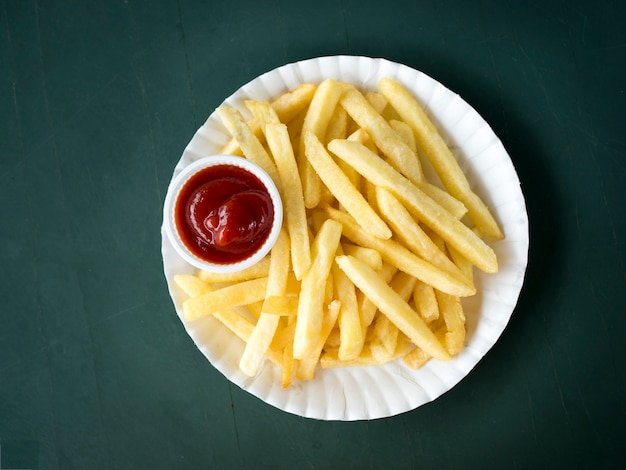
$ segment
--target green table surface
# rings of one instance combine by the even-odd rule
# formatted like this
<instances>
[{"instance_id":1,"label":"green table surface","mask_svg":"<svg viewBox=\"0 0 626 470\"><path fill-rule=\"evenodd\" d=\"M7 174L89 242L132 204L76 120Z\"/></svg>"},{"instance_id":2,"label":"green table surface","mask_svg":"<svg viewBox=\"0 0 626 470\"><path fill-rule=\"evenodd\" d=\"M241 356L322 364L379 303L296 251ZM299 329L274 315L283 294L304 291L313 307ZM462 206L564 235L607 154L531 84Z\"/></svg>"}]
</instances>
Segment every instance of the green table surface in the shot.
<instances>
[{"instance_id":1,"label":"green table surface","mask_svg":"<svg viewBox=\"0 0 626 470\"><path fill-rule=\"evenodd\" d=\"M626 386L625 154L626 4L621 1L353 1L347 0L289 1L7 0L0 2L0 352L0 469L397 468L615 468L625 466ZM307 58L340 54L382 57L420 69L462 96L489 122L506 147L519 174L530 219L530 257L525 284L510 323L496 345L459 385L429 404L392 418L355 422L325 422L295 416L274 408L230 383L202 355L185 332L168 295L161 257L162 202L174 167L194 132L221 101L249 80L280 65Z\"/></svg>"}]
</instances>

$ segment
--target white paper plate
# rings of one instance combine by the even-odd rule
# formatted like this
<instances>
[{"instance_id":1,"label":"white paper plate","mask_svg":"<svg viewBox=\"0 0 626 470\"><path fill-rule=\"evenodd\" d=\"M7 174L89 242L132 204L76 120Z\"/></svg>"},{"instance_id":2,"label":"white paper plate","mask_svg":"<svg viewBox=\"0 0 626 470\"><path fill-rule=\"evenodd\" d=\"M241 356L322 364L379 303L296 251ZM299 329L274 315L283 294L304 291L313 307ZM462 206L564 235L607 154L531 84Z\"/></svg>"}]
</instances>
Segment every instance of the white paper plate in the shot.
<instances>
[{"instance_id":1,"label":"white paper plate","mask_svg":"<svg viewBox=\"0 0 626 470\"><path fill-rule=\"evenodd\" d=\"M303 83L318 83L328 77L351 83L363 89L375 90L378 80L384 77L394 78L411 90L427 111L456 155L473 188L488 203L505 234L505 239L491 244L499 259L499 272L490 276L476 270L475 282L479 294L463 300L467 319L467 345L460 355L448 362L431 360L418 371L407 369L400 360L384 366L319 370L314 381L295 382L289 390L281 389L281 371L267 360L257 377L249 378L239 371L238 364L244 344L214 318L193 322L183 320L181 306L184 296L173 282L174 274L193 272L193 268L178 256L162 230L162 252L166 279L177 313L186 330L200 350L214 366L231 381L269 404L290 413L311 418L329 420L360 420L387 417L414 409L437 398L462 380L496 342L505 328L516 305L525 275L529 245L527 213L517 174L507 153L497 136L479 114L459 96L425 74L406 66L381 59L347 56L332 56L312 59L282 66L251 81L223 102L248 114L243 101L247 99L270 99ZM189 163L205 155L216 153L230 138L214 112L190 141L174 171L174 176Z\"/></svg>"}]
</instances>

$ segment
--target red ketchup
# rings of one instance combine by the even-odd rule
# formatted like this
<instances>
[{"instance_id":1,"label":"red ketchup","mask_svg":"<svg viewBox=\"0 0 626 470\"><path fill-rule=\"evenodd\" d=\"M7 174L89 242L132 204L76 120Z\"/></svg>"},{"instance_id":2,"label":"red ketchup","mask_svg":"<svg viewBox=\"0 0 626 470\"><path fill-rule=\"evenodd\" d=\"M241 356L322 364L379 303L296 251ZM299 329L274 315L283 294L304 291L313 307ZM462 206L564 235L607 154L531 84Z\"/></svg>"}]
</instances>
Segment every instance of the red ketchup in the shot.
<instances>
[{"instance_id":1,"label":"red ketchup","mask_svg":"<svg viewBox=\"0 0 626 470\"><path fill-rule=\"evenodd\" d=\"M209 167L199 171L189 178L181 189L175 204L174 217L178 233L185 246L200 259L214 264L227 264L239 262L248 258L260 249L269 236L274 218L274 209L270 195L264 184L254 175L236 165L224 164Z\"/></svg>"}]
</instances>

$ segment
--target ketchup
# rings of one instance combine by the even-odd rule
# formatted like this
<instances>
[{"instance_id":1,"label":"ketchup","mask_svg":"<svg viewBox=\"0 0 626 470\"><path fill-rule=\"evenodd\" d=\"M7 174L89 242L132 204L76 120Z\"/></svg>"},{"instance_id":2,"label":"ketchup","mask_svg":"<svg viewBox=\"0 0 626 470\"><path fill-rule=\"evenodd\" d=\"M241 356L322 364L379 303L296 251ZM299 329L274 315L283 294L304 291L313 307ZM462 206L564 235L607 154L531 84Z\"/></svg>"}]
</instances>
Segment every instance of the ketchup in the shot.
<instances>
[{"instance_id":1,"label":"ketchup","mask_svg":"<svg viewBox=\"0 0 626 470\"><path fill-rule=\"evenodd\" d=\"M236 165L224 164L206 168L193 175L182 187L174 208L174 215L177 231L183 243L195 256L212 263L227 264L241 261L253 255L264 243L269 236L274 218L274 209L270 195L264 184L254 175Z\"/></svg>"}]
</instances>

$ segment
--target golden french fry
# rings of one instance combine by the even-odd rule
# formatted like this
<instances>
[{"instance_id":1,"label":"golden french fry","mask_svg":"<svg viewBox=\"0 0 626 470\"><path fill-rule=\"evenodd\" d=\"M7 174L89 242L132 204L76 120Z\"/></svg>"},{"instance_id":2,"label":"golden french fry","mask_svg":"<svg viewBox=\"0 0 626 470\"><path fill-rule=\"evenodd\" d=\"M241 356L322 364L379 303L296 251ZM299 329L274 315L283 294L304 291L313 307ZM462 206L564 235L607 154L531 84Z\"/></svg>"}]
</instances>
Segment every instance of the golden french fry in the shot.
<instances>
[{"instance_id":1,"label":"golden french fry","mask_svg":"<svg viewBox=\"0 0 626 470\"><path fill-rule=\"evenodd\" d=\"M471 230L460 221L455 218L413 184L376 155L360 144L346 140L334 140L328 144L329 150L352 166L363 176L377 185L386 188L395 196L416 216L446 241L453 246L480 269L488 273L497 272L498 266L496 256L492 249Z\"/></svg>"},{"instance_id":2,"label":"golden french fry","mask_svg":"<svg viewBox=\"0 0 626 470\"><path fill-rule=\"evenodd\" d=\"M280 192L281 188L276 166L259 140L251 130L246 122L238 111L231 107L226 106L222 106L216 109L216 112L221 119L224 125L236 140L241 148L245 157L262 168L272 178Z\"/></svg>"},{"instance_id":3,"label":"golden french fry","mask_svg":"<svg viewBox=\"0 0 626 470\"><path fill-rule=\"evenodd\" d=\"M381 238L391 238L391 231L385 223L376 213L361 194L353 185L328 153L317 137L311 133L304 134L306 157L321 179L339 202L354 218L363 229L375 236Z\"/></svg>"},{"instance_id":4,"label":"golden french fry","mask_svg":"<svg viewBox=\"0 0 626 470\"><path fill-rule=\"evenodd\" d=\"M210 292L214 290L209 283L203 280L197 276L189 274L178 274L174 276L175 283L190 297L194 297Z\"/></svg>"},{"instance_id":5,"label":"golden french fry","mask_svg":"<svg viewBox=\"0 0 626 470\"><path fill-rule=\"evenodd\" d=\"M295 361L293 357L293 342L291 341L284 346L283 353L283 357L282 380L281 385L283 389L289 388L292 382L292 378L294 374L295 368Z\"/></svg>"},{"instance_id":6,"label":"golden french fry","mask_svg":"<svg viewBox=\"0 0 626 470\"><path fill-rule=\"evenodd\" d=\"M267 142L274 157L283 190L283 202L287 227L291 241L292 261L296 279L300 280L311 264L310 245L302 186L298 171L297 164L285 124L270 124L266 126Z\"/></svg>"},{"instance_id":7,"label":"golden french fry","mask_svg":"<svg viewBox=\"0 0 626 470\"><path fill-rule=\"evenodd\" d=\"M300 380L312 380L315 375L315 371L319 362L322 351L328 337L335 326L341 306L341 304L338 300L334 300L327 306L319 336L315 345L311 352L306 357L299 359L296 373L296 377Z\"/></svg>"},{"instance_id":8,"label":"golden french fry","mask_svg":"<svg viewBox=\"0 0 626 470\"><path fill-rule=\"evenodd\" d=\"M261 310L261 314L241 357L239 367L248 376L255 376L259 367L271 343L279 323L280 317L266 312L265 303ZM290 264L290 246L288 235L282 229L277 240L271 251L271 260L265 295L266 300L269 297L280 297L285 295Z\"/></svg>"},{"instance_id":9,"label":"golden french fry","mask_svg":"<svg viewBox=\"0 0 626 470\"><path fill-rule=\"evenodd\" d=\"M328 336L324 345L324 349L329 348L336 348L338 349L340 345L340 332L339 328L334 328L330 333Z\"/></svg>"},{"instance_id":10,"label":"golden french fry","mask_svg":"<svg viewBox=\"0 0 626 470\"><path fill-rule=\"evenodd\" d=\"M471 189L467 179L457 161L435 126L428 117L419 103L408 90L398 82L389 78L382 78L379 83L379 90L385 96L407 124L411 126L414 132L418 143L431 163L442 182L451 195L462 202L467 208L469 217L483 234L492 238L499 239L503 238L503 234L496 221L483 201Z\"/></svg>"},{"instance_id":11,"label":"golden french fry","mask_svg":"<svg viewBox=\"0 0 626 470\"><path fill-rule=\"evenodd\" d=\"M422 367L431 357L420 348L416 347L403 357L403 361L406 366L412 369L418 369Z\"/></svg>"},{"instance_id":12,"label":"golden french fry","mask_svg":"<svg viewBox=\"0 0 626 470\"><path fill-rule=\"evenodd\" d=\"M334 276L331 268L331 270L326 279L326 281L323 300L325 304L329 304L333 301L334 297Z\"/></svg>"},{"instance_id":13,"label":"golden french fry","mask_svg":"<svg viewBox=\"0 0 626 470\"><path fill-rule=\"evenodd\" d=\"M396 349L399 330L389 319L386 315L379 315L373 327L373 338L370 345L373 356L382 361L384 357L393 355ZM411 296L415 284L417 279L410 275L403 272L398 272L388 284L406 303Z\"/></svg>"},{"instance_id":14,"label":"golden french fry","mask_svg":"<svg viewBox=\"0 0 626 470\"><path fill-rule=\"evenodd\" d=\"M422 348L432 356L441 360L449 360L450 356L432 332L417 313L388 285L383 282L375 271L362 262L350 256L344 255L336 257L336 262L357 287L367 295L378 308L385 315L416 345Z\"/></svg>"},{"instance_id":15,"label":"golden french fry","mask_svg":"<svg viewBox=\"0 0 626 470\"><path fill-rule=\"evenodd\" d=\"M378 315L373 326L373 338L370 342L370 347L374 356L381 360L387 355L391 355L395 352L399 331L397 327L391 322L387 316L383 315Z\"/></svg>"},{"instance_id":16,"label":"golden french fry","mask_svg":"<svg viewBox=\"0 0 626 470\"><path fill-rule=\"evenodd\" d=\"M475 294L475 288L447 272L422 259L394 240L385 240L372 236L360 228L349 214L326 206L325 210L331 218L341 223L343 227L343 234L354 243L379 251L385 261L421 280L451 294L461 296L467 296Z\"/></svg>"},{"instance_id":17,"label":"golden french fry","mask_svg":"<svg viewBox=\"0 0 626 470\"><path fill-rule=\"evenodd\" d=\"M323 140L325 144L326 143L337 138L347 138L347 129L348 117L347 113L344 108L340 107L335 107L334 111L331 117L327 127L325 139Z\"/></svg>"},{"instance_id":18,"label":"golden french fry","mask_svg":"<svg viewBox=\"0 0 626 470\"><path fill-rule=\"evenodd\" d=\"M414 287L413 298L416 309L420 314L426 323L430 323L439 318L439 309L436 298L435 291L433 287L418 280Z\"/></svg>"},{"instance_id":19,"label":"golden french fry","mask_svg":"<svg viewBox=\"0 0 626 470\"><path fill-rule=\"evenodd\" d=\"M270 348L275 351L282 351L288 344L292 344L295 330L295 315L283 319L271 343Z\"/></svg>"},{"instance_id":20,"label":"golden french fry","mask_svg":"<svg viewBox=\"0 0 626 470\"><path fill-rule=\"evenodd\" d=\"M293 119L287 124L289 134L292 141L292 145L294 149L299 149L299 141L302 129L302 126L307 113L308 109L304 109Z\"/></svg>"},{"instance_id":21,"label":"golden french fry","mask_svg":"<svg viewBox=\"0 0 626 470\"><path fill-rule=\"evenodd\" d=\"M399 271L401 272L396 273L392 279L389 283L390 287L407 303L409 299L412 296L416 282L420 282L419 280L409 274Z\"/></svg>"},{"instance_id":22,"label":"golden french fry","mask_svg":"<svg viewBox=\"0 0 626 470\"><path fill-rule=\"evenodd\" d=\"M247 342L251 335L255 325L234 309L230 308L214 312L213 316L226 326L231 331L243 341Z\"/></svg>"},{"instance_id":23,"label":"golden french fry","mask_svg":"<svg viewBox=\"0 0 626 470\"><path fill-rule=\"evenodd\" d=\"M211 292L188 299L183 304L183 311L186 320L193 321L212 314L220 310L243 305L248 305L264 299L267 286L267 278L253 279L255 280L246 281L219 289Z\"/></svg>"},{"instance_id":24,"label":"golden french fry","mask_svg":"<svg viewBox=\"0 0 626 470\"><path fill-rule=\"evenodd\" d=\"M415 139L413 132L410 126L403 121L394 119L389 121L390 125L398 135L409 147L419 158L417 145ZM386 100L385 98L385 102L388 103Z\"/></svg>"},{"instance_id":25,"label":"golden french fry","mask_svg":"<svg viewBox=\"0 0 626 470\"><path fill-rule=\"evenodd\" d=\"M449 295L436 290L435 292L440 310L440 313L444 320L447 331L445 335L445 346L448 352L452 356L456 356L463 348L466 333L465 326L465 317L462 305L458 297Z\"/></svg>"},{"instance_id":26,"label":"golden french fry","mask_svg":"<svg viewBox=\"0 0 626 470\"><path fill-rule=\"evenodd\" d=\"M450 257L450 258L468 280L473 283L473 267L472 263L468 260L452 246L446 244L446 248Z\"/></svg>"},{"instance_id":27,"label":"golden french fry","mask_svg":"<svg viewBox=\"0 0 626 470\"><path fill-rule=\"evenodd\" d=\"M255 376L274 335L280 319L280 317L272 314L261 314L245 348L239 364L240 369L248 376Z\"/></svg>"},{"instance_id":28,"label":"golden french fry","mask_svg":"<svg viewBox=\"0 0 626 470\"><path fill-rule=\"evenodd\" d=\"M381 94L376 92L370 91L365 91L364 96L370 105L375 109L378 114L383 114L384 110L388 103L388 100Z\"/></svg>"},{"instance_id":29,"label":"golden french fry","mask_svg":"<svg viewBox=\"0 0 626 470\"><path fill-rule=\"evenodd\" d=\"M340 103L356 123L369 134L377 146L393 163L394 167L408 178L412 182L417 183L424 179L420 163L416 155L397 134L379 113L371 106L363 95L354 87L354 86L348 85L341 96Z\"/></svg>"},{"instance_id":30,"label":"golden french fry","mask_svg":"<svg viewBox=\"0 0 626 470\"><path fill-rule=\"evenodd\" d=\"M312 245L312 263L310 268L304 276L302 282L294 339L293 354L295 359L302 359L310 355L315 349L322 328L323 318L323 297L319 294L324 291L329 273L341 238L342 225L329 219L322 226Z\"/></svg>"},{"instance_id":31,"label":"golden french fry","mask_svg":"<svg viewBox=\"0 0 626 470\"><path fill-rule=\"evenodd\" d=\"M368 133L362 128L358 128L358 129L351 133L347 138L348 140L360 143L365 146L369 149L374 153L378 153L378 149L376 145ZM352 168L348 164L347 167ZM354 171L354 169L351 170Z\"/></svg>"},{"instance_id":32,"label":"golden french fry","mask_svg":"<svg viewBox=\"0 0 626 470\"><path fill-rule=\"evenodd\" d=\"M332 78L328 78L318 86L307 111L302 127L301 136L311 132L315 136L320 140L325 140L327 129L341 94L343 87ZM321 195L321 183L319 177L313 170L308 159L305 156L305 143L301 138L298 157L300 173L304 190L305 204L307 208L312 208L318 206Z\"/></svg>"},{"instance_id":33,"label":"golden french fry","mask_svg":"<svg viewBox=\"0 0 626 470\"><path fill-rule=\"evenodd\" d=\"M278 116L281 122L287 124L291 122L297 115L308 107L315 93L317 86L309 83L305 83L297 86L294 90L284 93L272 102L271 105Z\"/></svg>"},{"instance_id":34,"label":"golden french fry","mask_svg":"<svg viewBox=\"0 0 626 470\"><path fill-rule=\"evenodd\" d=\"M343 360L352 360L359 356L363 347L364 341L364 333L361 322L355 286L337 265L338 264L334 263L332 269L335 285L335 289L336 297L341 304L338 320L340 335L339 357ZM340 253L341 249L337 251Z\"/></svg>"},{"instance_id":35,"label":"golden french fry","mask_svg":"<svg viewBox=\"0 0 626 470\"><path fill-rule=\"evenodd\" d=\"M376 315L377 310L378 310L375 304L361 292L357 292L357 296L359 300L359 308L361 316L361 321L364 328L370 327ZM394 265L387 263L383 261L383 266L381 270L377 271L378 275L385 283L389 283L398 270Z\"/></svg>"}]
</instances>

